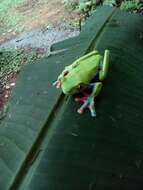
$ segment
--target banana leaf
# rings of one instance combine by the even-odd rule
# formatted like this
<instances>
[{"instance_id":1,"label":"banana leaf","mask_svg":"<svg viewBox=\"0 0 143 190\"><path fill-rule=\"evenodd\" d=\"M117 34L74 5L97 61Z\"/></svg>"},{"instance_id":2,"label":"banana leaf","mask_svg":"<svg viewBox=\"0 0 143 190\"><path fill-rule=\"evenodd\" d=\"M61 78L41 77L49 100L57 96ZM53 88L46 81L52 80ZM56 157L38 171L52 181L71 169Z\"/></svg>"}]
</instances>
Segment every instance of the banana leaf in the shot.
<instances>
[{"instance_id":1,"label":"banana leaf","mask_svg":"<svg viewBox=\"0 0 143 190\"><path fill-rule=\"evenodd\" d=\"M52 49L56 51L58 49L65 49L65 51L40 60L37 64L26 66L21 71L17 84L10 101L7 116L0 124L0 189L45 190L66 190L125 189L143 189L143 139L143 129L142 131L143 118L142 114L143 108L143 79L142 75L143 51L143 33L142 24L143 18L138 15L133 15L122 12L116 9L105 7L97 10L95 14L89 18L80 35L75 40L71 39L64 42L53 45ZM74 102L73 98L64 96L61 92L52 87L52 83L67 64L71 64L74 60L95 48L103 53L106 48L110 49L111 53L109 73L104 85L102 92L96 101L96 107L97 117L92 119L88 111L83 115L77 115L76 110L80 105Z\"/></svg>"}]
</instances>

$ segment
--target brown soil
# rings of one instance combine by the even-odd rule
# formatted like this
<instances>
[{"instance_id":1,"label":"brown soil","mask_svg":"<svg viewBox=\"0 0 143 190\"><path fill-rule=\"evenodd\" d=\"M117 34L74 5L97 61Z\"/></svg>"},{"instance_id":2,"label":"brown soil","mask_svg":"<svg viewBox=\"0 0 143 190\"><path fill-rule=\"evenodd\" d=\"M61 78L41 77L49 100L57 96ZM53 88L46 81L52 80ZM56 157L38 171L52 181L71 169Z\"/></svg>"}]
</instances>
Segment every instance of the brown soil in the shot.
<instances>
[{"instance_id":1,"label":"brown soil","mask_svg":"<svg viewBox=\"0 0 143 190\"><path fill-rule=\"evenodd\" d=\"M24 25L27 30L31 30L31 29L43 26L50 24L51 25L57 25L64 21L64 20L68 20L72 19L77 15L74 13L72 13L66 10L65 9L63 3L61 3L61 0L53 0L55 1L50 0L46 3L41 3L41 1L37 0L33 0L31 1L29 0L29 3L26 4L19 8L22 9L19 11L25 12L29 19L24 23ZM33 16L33 8L37 15ZM36 5L35 3L36 1Z\"/></svg>"},{"instance_id":2,"label":"brown soil","mask_svg":"<svg viewBox=\"0 0 143 190\"><path fill-rule=\"evenodd\" d=\"M22 24L24 28L24 31L22 32L29 31L30 31L34 29L50 26L56 26L65 21L69 21L78 17L79 16L75 13L71 12L64 8L64 6L61 0L28 0L28 1L20 6L15 7L15 9L11 12L15 11L25 16L26 18L23 22ZM0 39L0 43L1 43L8 40L17 35L18 34L14 31L8 31L8 32L1 36Z\"/></svg>"}]
</instances>

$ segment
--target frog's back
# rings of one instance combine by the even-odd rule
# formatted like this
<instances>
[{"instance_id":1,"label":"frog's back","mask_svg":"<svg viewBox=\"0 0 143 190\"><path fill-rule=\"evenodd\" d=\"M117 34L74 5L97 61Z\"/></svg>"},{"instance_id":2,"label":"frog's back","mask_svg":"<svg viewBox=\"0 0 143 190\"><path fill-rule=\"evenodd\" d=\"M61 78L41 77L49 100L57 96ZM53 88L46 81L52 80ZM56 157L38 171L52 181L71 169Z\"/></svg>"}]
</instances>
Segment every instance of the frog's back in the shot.
<instances>
[{"instance_id":1,"label":"frog's back","mask_svg":"<svg viewBox=\"0 0 143 190\"><path fill-rule=\"evenodd\" d=\"M99 54L95 54L97 55L93 55L86 59L80 61L77 67L76 67L70 72L68 77L73 78L74 75L78 76L80 82L84 84L87 84L94 78L98 71L99 65L102 59L102 56Z\"/></svg>"}]
</instances>

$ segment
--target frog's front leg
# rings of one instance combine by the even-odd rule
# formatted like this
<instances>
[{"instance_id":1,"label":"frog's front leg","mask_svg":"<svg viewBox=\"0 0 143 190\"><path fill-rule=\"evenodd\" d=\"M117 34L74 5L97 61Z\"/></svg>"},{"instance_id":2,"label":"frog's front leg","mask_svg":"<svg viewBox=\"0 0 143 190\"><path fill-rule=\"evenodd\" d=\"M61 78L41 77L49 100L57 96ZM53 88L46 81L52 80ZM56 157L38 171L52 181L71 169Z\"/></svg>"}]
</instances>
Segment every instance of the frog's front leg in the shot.
<instances>
[{"instance_id":1,"label":"frog's front leg","mask_svg":"<svg viewBox=\"0 0 143 190\"><path fill-rule=\"evenodd\" d=\"M94 102L95 97L97 97L101 90L102 86L102 82L98 82L94 83L89 84L89 86L87 87L92 88L92 93L89 95L86 94L84 97L80 98L76 98L75 100L78 101L82 101L83 103L83 105L78 109L78 113L82 114L87 107L90 111L91 113L92 118L93 117L97 116L96 115L95 107Z\"/></svg>"}]
</instances>

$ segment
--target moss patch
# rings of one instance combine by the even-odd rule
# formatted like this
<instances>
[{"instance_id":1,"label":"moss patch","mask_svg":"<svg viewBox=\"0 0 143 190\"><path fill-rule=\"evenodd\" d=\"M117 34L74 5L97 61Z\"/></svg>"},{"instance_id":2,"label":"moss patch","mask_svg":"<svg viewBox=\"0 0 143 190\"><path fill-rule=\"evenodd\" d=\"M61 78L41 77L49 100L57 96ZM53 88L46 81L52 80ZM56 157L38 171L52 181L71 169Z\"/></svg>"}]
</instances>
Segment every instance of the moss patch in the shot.
<instances>
[{"instance_id":1,"label":"moss patch","mask_svg":"<svg viewBox=\"0 0 143 190\"><path fill-rule=\"evenodd\" d=\"M21 21L23 21L25 19L25 15L21 14L23 13L18 13L18 11L15 11L15 8L20 5L21 5L27 1L28 0L2 0L0 3L0 27L1 25L0 30L0 35L3 35L7 32L12 32L12 31L16 32L20 32L24 29L23 28Z\"/></svg>"},{"instance_id":2,"label":"moss patch","mask_svg":"<svg viewBox=\"0 0 143 190\"><path fill-rule=\"evenodd\" d=\"M29 52L25 50L1 50L0 53L0 84L1 86L5 86L10 76L19 72L22 65L23 64L30 63L34 63L37 58L38 60L38 55L35 50L31 50L31 52Z\"/></svg>"}]
</instances>

